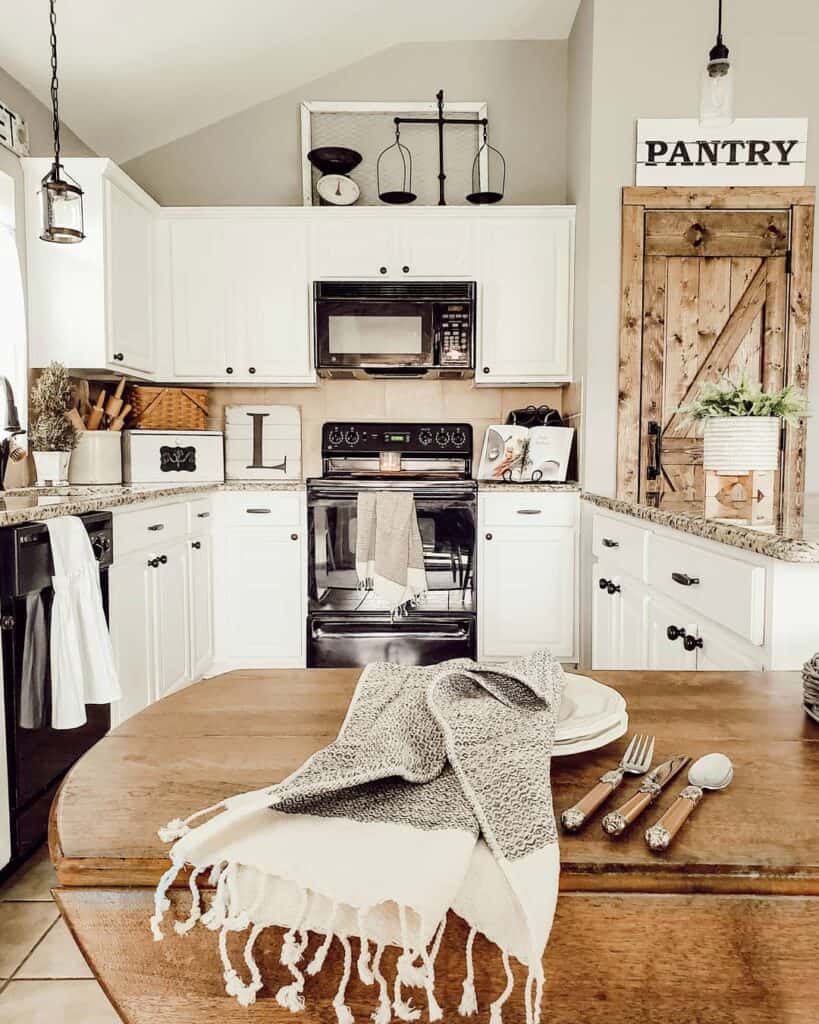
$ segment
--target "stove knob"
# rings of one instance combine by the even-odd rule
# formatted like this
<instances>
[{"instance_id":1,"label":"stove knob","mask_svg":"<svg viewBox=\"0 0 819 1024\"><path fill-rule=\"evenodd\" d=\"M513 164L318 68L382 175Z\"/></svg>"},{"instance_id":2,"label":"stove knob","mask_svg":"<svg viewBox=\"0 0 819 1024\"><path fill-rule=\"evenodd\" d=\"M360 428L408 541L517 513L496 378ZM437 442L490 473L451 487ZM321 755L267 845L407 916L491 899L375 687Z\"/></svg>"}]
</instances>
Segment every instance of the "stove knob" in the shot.
<instances>
[{"instance_id":1,"label":"stove knob","mask_svg":"<svg viewBox=\"0 0 819 1024\"><path fill-rule=\"evenodd\" d=\"M344 439L348 445L352 447L356 445L360 439L360 436L358 432L355 428L351 428L345 433Z\"/></svg>"},{"instance_id":2,"label":"stove knob","mask_svg":"<svg viewBox=\"0 0 819 1024\"><path fill-rule=\"evenodd\" d=\"M443 447L449 444L450 440L449 432L443 429L440 429L436 432L435 439L436 444Z\"/></svg>"},{"instance_id":3,"label":"stove knob","mask_svg":"<svg viewBox=\"0 0 819 1024\"><path fill-rule=\"evenodd\" d=\"M328 436L328 441L331 446L338 446L343 442L344 438L343 432L337 427L332 427Z\"/></svg>"},{"instance_id":4,"label":"stove knob","mask_svg":"<svg viewBox=\"0 0 819 1024\"><path fill-rule=\"evenodd\" d=\"M418 440L422 445L427 446L433 442L433 431L429 428L423 428L419 431Z\"/></svg>"},{"instance_id":5,"label":"stove knob","mask_svg":"<svg viewBox=\"0 0 819 1024\"><path fill-rule=\"evenodd\" d=\"M456 428L451 435L452 444L460 448L466 444L466 434L462 429Z\"/></svg>"},{"instance_id":6,"label":"stove knob","mask_svg":"<svg viewBox=\"0 0 819 1024\"><path fill-rule=\"evenodd\" d=\"M105 551L105 547L104 538L97 536L93 538L91 543L92 549L95 559L99 561L102 557Z\"/></svg>"}]
</instances>

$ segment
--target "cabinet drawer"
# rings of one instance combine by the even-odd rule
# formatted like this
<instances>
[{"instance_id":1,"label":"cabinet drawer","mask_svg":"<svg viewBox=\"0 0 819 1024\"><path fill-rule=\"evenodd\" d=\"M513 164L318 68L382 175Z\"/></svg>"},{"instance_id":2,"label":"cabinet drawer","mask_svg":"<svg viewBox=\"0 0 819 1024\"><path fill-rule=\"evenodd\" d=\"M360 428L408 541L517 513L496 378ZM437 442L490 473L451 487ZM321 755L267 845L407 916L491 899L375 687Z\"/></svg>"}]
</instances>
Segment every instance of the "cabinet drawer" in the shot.
<instances>
[{"instance_id":1,"label":"cabinet drawer","mask_svg":"<svg viewBox=\"0 0 819 1024\"><path fill-rule=\"evenodd\" d=\"M188 510L188 533L200 533L209 531L211 521L213 516L212 503L210 497L189 502L187 506Z\"/></svg>"},{"instance_id":2,"label":"cabinet drawer","mask_svg":"<svg viewBox=\"0 0 819 1024\"><path fill-rule=\"evenodd\" d=\"M648 532L636 525L603 515L595 515L593 521L593 552L596 558L605 559L608 564L613 565L639 580L645 579L645 555Z\"/></svg>"},{"instance_id":3,"label":"cabinet drawer","mask_svg":"<svg viewBox=\"0 0 819 1024\"><path fill-rule=\"evenodd\" d=\"M520 491L516 493L483 493L479 498L480 527L497 526L535 527L554 526L575 526L578 518L578 495L574 493L552 493Z\"/></svg>"},{"instance_id":4,"label":"cabinet drawer","mask_svg":"<svg viewBox=\"0 0 819 1024\"><path fill-rule=\"evenodd\" d=\"M299 492L247 491L249 492L222 493L216 497L218 519L229 525L238 525L250 527L266 527L277 525L298 527L301 522L301 496Z\"/></svg>"},{"instance_id":5,"label":"cabinet drawer","mask_svg":"<svg viewBox=\"0 0 819 1024\"><path fill-rule=\"evenodd\" d=\"M765 568L698 547L652 534L649 540L647 564L649 583L663 593L695 610L698 616L706 617L747 639L753 644L762 645L764 639Z\"/></svg>"},{"instance_id":6,"label":"cabinet drawer","mask_svg":"<svg viewBox=\"0 0 819 1024\"><path fill-rule=\"evenodd\" d=\"M156 548L166 546L173 541L184 537L187 529L187 514L185 502L119 513L115 513L113 521L115 560L130 552L146 548Z\"/></svg>"}]
</instances>

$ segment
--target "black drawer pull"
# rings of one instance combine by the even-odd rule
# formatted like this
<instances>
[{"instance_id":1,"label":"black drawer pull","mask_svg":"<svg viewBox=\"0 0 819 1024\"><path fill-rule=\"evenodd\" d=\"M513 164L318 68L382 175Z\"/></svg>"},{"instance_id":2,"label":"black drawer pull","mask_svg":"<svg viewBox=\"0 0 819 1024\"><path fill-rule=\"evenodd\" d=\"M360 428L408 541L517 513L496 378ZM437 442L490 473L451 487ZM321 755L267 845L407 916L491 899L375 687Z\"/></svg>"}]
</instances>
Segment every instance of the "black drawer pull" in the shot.
<instances>
[{"instance_id":1,"label":"black drawer pull","mask_svg":"<svg viewBox=\"0 0 819 1024\"><path fill-rule=\"evenodd\" d=\"M542 513L541 509L524 508L516 510L517 514L524 515L538 515Z\"/></svg>"},{"instance_id":2,"label":"black drawer pull","mask_svg":"<svg viewBox=\"0 0 819 1024\"><path fill-rule=\"evenodd\" d=\"M602 540L602 545L607 548L619 548L619 542L610 538L604 537Z\"/></svg>"},{"instance_id":3,"label":"black drawer pull","mask_svg":"<svg viewBox=\"0 0 819 1024\"><path fill-rule=\"evenodd\" d=\"M270 514L272 509L268 508L247 508L245 513L252 514Z\"/></svg>"},{"instance_id":4,"label":"black drawer pull","mask_svg":"<svg viewBox=\"0 0 819 1024\"><path fill-rule=\"evenodd\" d=\"M148 530L154 532L160 531L164 529L164 523L158 523L156 524L152 524L147 527Z\"/></svg>"},{"instance_id":5,"label":"black drawer pull","mask_svg":"<svg viewBox=\"0 0 819 1024\"><path fill-rule=\"evenodd\" d=\"M684 586L691 586L700 584L700 579L696 577L692 577L684 573L672 572L671 576L673 581Z\"/></svg>"},{"instance_id":6,"label":"black drawer pull","mask_svg":"<svg viewBox=\"0 0 819 1024\"><path fill-rule=\"evenodd\" d=\"M206 518L210 517L210 512L206 511L207 512L201 512L196 514L198 519L199 518Z\"/></svg>"},{"instance_id":7,"label":"black drawer pull","mask_svg":"<svg viewBox=\"0 0 819 1024\"><path fill-rule=\"evenodd\" d=\"M689 652L692 652L699 648L703 648L703 642L702 638L689 635L685 635L683 642L684 649Z\"/></svg>"}]
</instances>

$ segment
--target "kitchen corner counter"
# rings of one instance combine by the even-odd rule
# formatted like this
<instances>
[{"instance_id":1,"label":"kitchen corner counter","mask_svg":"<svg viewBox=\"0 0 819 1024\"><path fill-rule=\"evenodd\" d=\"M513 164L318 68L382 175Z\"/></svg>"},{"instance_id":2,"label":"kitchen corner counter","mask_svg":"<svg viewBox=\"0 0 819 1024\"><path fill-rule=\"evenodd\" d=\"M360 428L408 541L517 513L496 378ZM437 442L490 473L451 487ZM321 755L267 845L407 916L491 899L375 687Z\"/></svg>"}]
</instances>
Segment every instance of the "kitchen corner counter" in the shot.
<instances>
[{"instance_id":1,"label":"kitchen corner counter","mask_svg":"<svg viewBox=\"0 0 819 1024\"><path fill-rule=\"evenodd\" d=\"M500 492L507 491L515 493L538 492L580 492L580 485L575 482L513 482L478 480L478 491L487 491Z\"/></svg>"},{"instance_id":2,"label":"kitchen corner counter","mask_svg":"<svg viewBox=\"0 0 819 1024\"><path fill-rule=\"evenodd\" d=\"M76 486L17 489L0 493L0 527L47 520L58 517L139 505L144 503L189 496L194 497L222 491L302 491L306 485L300 480L260 481L236 481L217 483L205 483L182 485L144 485Z\"/></svg>"},{"instance_id":3,"label":"kitchen corner counter","mask_svg":"<svg viewBox=\"0 0 819 1024\"><path fill-rule=\"evenodd\" d=\"M755 526L707 518L699 509L700 505L680 503L666 507L657 507L584 492L581 498L596 507L697 536L756 554L791 563L819 564L819 509L813 509L811 501L807 503L807 510L803 515L788 522L782 521L772 526Z\"/></svg>"}]
</instances>

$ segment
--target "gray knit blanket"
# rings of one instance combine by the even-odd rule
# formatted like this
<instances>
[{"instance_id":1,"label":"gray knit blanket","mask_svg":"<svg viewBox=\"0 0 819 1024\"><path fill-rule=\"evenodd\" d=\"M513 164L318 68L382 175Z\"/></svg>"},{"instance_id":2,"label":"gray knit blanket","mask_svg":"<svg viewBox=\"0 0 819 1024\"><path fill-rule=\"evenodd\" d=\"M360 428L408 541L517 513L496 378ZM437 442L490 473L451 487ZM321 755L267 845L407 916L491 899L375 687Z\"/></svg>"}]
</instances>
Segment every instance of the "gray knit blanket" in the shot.
<instances>
[{"instance_id":1,"label":"gray knit blanket","mask_svg":"<svg viewBox=\"0 0 819 1024\"><path fill-rule=\"evenodd\" d=\"M461 1015L477 1013L471 945L478 930L499 947L507 978L506 988L489 1007L489 1024L501 1024L503 1006L514 988L510 956L529 968L524 995L527 1024L539 1021L543 984L542 956L552 924L558 888L559 858L550 782L550 760L563 684L562 667L547 651L496 667L462 659L424 668L375 663L363 671L338 738L280 784L231 798L160 829L160 837L172 842L171 865L158 886L151 926L159 941L169 888L182 866L191 865L191 914L173 926L182 935L200 923L218 932L226 992L249 1006L265 985L252 954L259 932L274 924L286 929L280 958L290 978L274 992L279 1004L295 1013L304 1009L306 976L320 972L331 942L341 942L345 964L333 1005L340 1024L353 1024L344 995L353 966L350 936L361 942L356 968L363 982L373 986L375 1024L421 1017L407 990L423 988L430 1021L443 1018L435 996L435 959L449 910L469 923ZM248 929L244 965L229 961L227 933ZM379 966L386 945L400 947L396 976L389 985ZM201 906L196 878L208 869L217 889L207 912ZM310 963L301 962L312 930L325 937ZM191 822L216 810L221 812L192 829Z\"/></svg>"}]
</instances>

